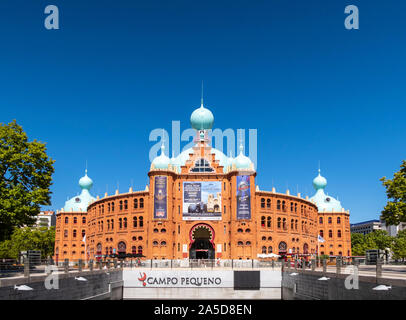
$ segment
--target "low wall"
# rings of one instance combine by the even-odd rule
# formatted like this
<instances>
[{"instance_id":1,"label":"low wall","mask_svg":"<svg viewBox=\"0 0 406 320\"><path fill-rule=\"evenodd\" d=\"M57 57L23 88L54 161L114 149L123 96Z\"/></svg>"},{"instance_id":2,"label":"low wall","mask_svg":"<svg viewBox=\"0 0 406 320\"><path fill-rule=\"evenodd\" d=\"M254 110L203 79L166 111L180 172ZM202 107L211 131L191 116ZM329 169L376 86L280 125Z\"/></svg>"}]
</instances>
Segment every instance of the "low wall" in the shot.
<instances>
[{"instance_id":1,"label":"low wall","mask_svg":"<svg viewBox=\"0 0 406 320\"><path fill-rule=\"evenodd\" d=\"M123 274L124 287L123 296L124 299L212 299L220 300L223 299L281 299L281 272L278 270L250 270L246 271L224 270L197 270L179 269L157 270L146 268L128 269L124 269Z\"/></svg>"},{"instance_id":2,"label":"low wall","mask_svg":"<svg viewBox=\"0 0 406 320\"><path fill-rule=\"evenodd\" d=\"M121 300L123 296L123 288L122 269L115 270L100 270L65 273L57 273L59 289L47 289L45 286L46 275L33 275L28 278L21 277L19 278L6 278L0 280L0 300ZM34 290L16 290L15 285L19 286L24 285L28 286ZM83 277L88 281L79 281L74 277Z\"/></svg>"},{"instance_id":3,"label":"low wall","mask_svg":"<svg viewBox=\"0 0 406 320\"><path fill-rule=\"evenodd\" d=\"M345 279L350 275L346 274L325 273L313 271L291 270L282 272L282 299L285 300L406 300L406 280L400 279L377 278L370 276L358 276L358 289L347 289L345 286ZM372 290L379 285L391 286L390 290ZM317 280L324 276L330 280Z\"/></svg>"}]
</instances>

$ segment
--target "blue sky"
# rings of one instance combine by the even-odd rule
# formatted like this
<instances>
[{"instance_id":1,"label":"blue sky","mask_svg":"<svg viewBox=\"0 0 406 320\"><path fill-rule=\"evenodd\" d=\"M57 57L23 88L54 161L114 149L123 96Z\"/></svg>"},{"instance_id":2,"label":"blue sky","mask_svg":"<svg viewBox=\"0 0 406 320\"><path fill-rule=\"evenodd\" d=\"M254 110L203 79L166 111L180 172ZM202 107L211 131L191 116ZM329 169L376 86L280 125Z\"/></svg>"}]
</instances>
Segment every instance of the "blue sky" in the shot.
<instances>
[{"instance_id":1,"label":"blue sky","mask_svg":"<svg viewBox=\"0 0 406 320\"><path fill-rule=\"evenodd\" d=\"M379 179L384 176L392 177L405 157L405 68L406 4L400 1L234 1L82 1L39 1L3 0L0 4L0 97L1 123L17 119L32 139L36 138L47 143L49 155L56 160L52 189L52 209L61 209L66 199L79 193L78 180L83 175L87 159L90 178L94 180L93 194L102 196L107 190L111 195L119 184L120 192L126 192L131 184L138 190L143 190L148 182L149 152L154 143L148 141L149 133L157 127L170 131L172 120L181 120L181 130L189 128L189 115L200 103L201 80L204 81L205 103L215 116L215 128L258 129L258 166L257 184L264 190L270 190L273 184L279 192L299 190L303 195L313 195L312 180L316 175L319 159L323 175L329 180L326 190L331 196L338 196L344 207L350 210L352 222L377 218L386 201L385 191ZM349 4L358 5L360 12L360 29L349 31L344 28L344 7ZM60 30L44 29L44 8L49 4L58 5L60 12Z\"/></svg>"}]
</instances>

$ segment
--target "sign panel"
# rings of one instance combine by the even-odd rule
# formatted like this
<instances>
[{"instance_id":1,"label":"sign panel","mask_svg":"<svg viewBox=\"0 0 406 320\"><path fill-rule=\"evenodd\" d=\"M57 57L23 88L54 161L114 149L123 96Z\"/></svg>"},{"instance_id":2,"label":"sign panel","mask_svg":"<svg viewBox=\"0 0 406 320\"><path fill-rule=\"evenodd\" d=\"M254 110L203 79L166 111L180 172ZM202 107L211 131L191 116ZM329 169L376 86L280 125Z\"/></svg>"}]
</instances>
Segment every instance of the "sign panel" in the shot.
<instances>
[{"instance_id":1,"label":"sign panel","mask_svg":"<svg viewBox=\"0 0 406 320\"><path fill-rule=\"evenodd\" d=\"M165 176L156 176L154 186L155 184L154 191L154 219L167 219L167 177Z\"/></svg>"},{"instance_id":2,"label":"sign panel","mask_svg":"<svg viewBox=\"0 0 406 320\"><path fill-rule=\"evenodd\" d=\"M127 287L150 288L228 288L232 288L234 285L234 270L220 271L210 271L166 270L137 269L139 270L126 270L123 274L123 279Z\"/></svg>"},{"instance_id":3,"label":"sign panel","mask_svg":"<svg viewBox=\"0 0 406 320\"><path fill-rule=\"evenodd\" d=\"M222 205L221 196L221 181L195 181L191 182L183 182L183 220L221 220L221 209Z\"/></svg>"},{"instance_id":4,"label":"sign panel","mask_svg":"<svg viewBox=\"0 0 406 320\"><path fill-rule=\"evenodd\" d=\"M236 177L237 179L237 220L244 219L251 219L250 193L250 176L246 175L240 175Z\"/></svg>"}]
</instances>

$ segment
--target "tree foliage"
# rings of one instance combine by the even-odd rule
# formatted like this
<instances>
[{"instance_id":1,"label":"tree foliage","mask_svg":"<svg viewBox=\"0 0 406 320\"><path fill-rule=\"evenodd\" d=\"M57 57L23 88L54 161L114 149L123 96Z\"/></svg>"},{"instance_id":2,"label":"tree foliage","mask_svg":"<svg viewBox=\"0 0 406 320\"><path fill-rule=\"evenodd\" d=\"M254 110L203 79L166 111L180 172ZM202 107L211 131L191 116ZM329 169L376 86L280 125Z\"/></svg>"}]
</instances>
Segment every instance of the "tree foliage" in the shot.
<instances>
[{"instance_id":1,"label":"tree foliage","mask_svg":"<svg viewBox=\"0 0 406 320\"><path fill-rule=\"evenodd\" d=\"M55 227L46 228L48 227L34 228L26 227L24 228L15 228L11 236L11 240L6 240L0 243L0 258L12 258L17 259L21 251L34 250L41 250L41 257L44 258L50 257L54 254L55 232Z\"/></svg>"},{"instance_id":2,"label":"tree foliage","mask_svg":"<svg viewBox=\"0 0 406 320\"><path fill-rule=\"evenodd\" d=\"M382 212L382 218L386 223L388 225L397 225L401 222L406 222L406 160L403 160L399 171L395 173L393 179L389 180L384 177L381 180L386 190L388 201Z\"/></svg>"},{"instance_id":3,"label":"tree foliage","mask_svg":"<svg viewBox=\"0 0 406 320\"><path fill-rule=\"evenodd\" d=\"M32 225L35 220L33 217L39 214L41 205L50 205L50 193L51 177L54 171L53 165L54 161L47 156L45 144L36 140L29 142L26 134L20 125L14 121L8 124L0 123L0 241L10 238L13 228L16 226Z\"/></svg>"},{"instance_id":4,"label":"tree foliage","mask_svg":"<svg viewBox=\"0 0 406 320\"><path fill-rule=\"evenodd\" d=\"M383 250L387 249L391 249L393 244L394 239L388 235L387 231L383 230L376 230L366 235L355 233L351 234L351 240L352 254L356 256L364 256L366 251L366 250L379 249Z\"/></svg>"}]
</instances>

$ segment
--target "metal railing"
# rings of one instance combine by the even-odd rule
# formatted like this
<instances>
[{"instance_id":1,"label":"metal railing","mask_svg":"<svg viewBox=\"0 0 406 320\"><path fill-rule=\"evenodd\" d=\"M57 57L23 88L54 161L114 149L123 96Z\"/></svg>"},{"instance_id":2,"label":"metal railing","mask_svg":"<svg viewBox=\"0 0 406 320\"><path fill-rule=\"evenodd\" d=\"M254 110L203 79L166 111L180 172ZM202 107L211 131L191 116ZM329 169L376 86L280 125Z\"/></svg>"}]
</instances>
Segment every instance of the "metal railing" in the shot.
<instances>
[{"instance_id":1,"label":"metal railing","mask_svg":"<svg viewBox=\"0 0 406 320\"><path fill-rule=\"evenodd\" d=\"M157 260L153 259L151 260L141 260L143 261L136 260L132 261L132 260L124 262L124 267L131 268L139 268L162 269L166 268L171 269L177 268L204 269L218 269L222 268L237 269L249 269L268 268L273 269L281 267L281 262L275 261L246 260L235 260L213 259L189 259Z\"/></svg>"}]
</instances>

